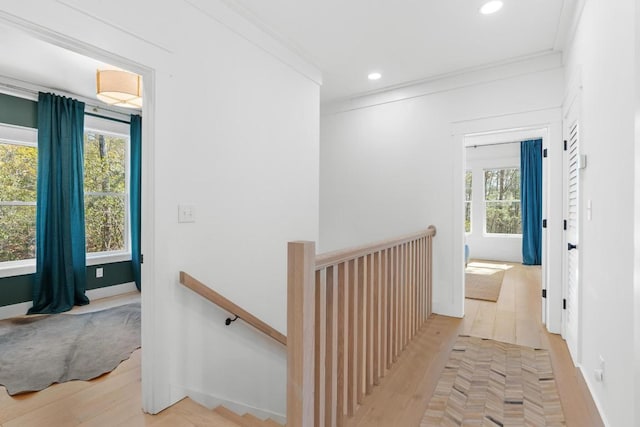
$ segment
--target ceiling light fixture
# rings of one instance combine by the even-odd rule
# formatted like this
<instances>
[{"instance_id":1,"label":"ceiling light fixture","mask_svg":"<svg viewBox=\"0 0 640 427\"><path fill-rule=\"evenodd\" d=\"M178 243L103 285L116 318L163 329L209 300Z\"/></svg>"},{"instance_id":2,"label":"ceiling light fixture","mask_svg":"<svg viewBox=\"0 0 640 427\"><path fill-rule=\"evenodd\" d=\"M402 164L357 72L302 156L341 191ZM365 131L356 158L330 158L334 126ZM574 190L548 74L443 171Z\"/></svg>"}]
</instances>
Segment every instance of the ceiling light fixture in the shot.
<instances>
[{"instance_id":1,"label":"ceiling light fixture","mask_svg":"<svg viewBox=\"0 0 640 427\"><path fill-rule=\"evenodd\" d=\"M368 79L371 80L377 80L381 78L382 77L380 73L376 72L375 72L368 74Z\"/></svg>"},{"instance_id":2,"label":"ceiling light fixture","mask_svg":"<svg viewBox=\"0 0 640 427\"><path fill-rule=\"evenodd\" d=\"M499 0L493 0L486 3L481 7L480 12L485 15L493 14L494 13L500 10L503 6L503 2Z\"/></svg>"},{"instance_id":3,"label":"ceiling light fixture","mask_svg":"<svg viewBox=\"0 0 640 427\"><path fill-rule=\"evenodd\" d=\"M129 108L142 108L142 79L139 75L124 71L118 70L98 70L96 75L97 97L100 100L110 105Z\"/></svg>"}]
</instances>

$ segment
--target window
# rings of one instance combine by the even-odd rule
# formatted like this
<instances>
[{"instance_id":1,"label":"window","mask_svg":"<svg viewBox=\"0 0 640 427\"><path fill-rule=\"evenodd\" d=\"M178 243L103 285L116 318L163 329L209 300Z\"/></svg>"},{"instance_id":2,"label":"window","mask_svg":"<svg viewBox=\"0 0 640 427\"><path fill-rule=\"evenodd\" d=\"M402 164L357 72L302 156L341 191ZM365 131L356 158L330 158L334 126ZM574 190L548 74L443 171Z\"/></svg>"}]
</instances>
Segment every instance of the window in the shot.
<instances>
[{"instance_id":1,"label":"window","mask_svg":"<svg viewBox=\"0 0 640 427\"><path fill-rule=\"evenodd\" d=\"M485 177L485 231L488 234L510 234L515 235L522 234L520 195L520 172L519 168L505 168L501 169L492 169L484 171Z\"/></svg>"},{"instance_id":2,"label":"window","mask_svg":"<svg viewBox=\"0 0 640 427\"><path fill-rule=\"evenodd\" d=\"M85 210L86 248L88 255L118 252L129 252L129 233L128 229L129 215L128 181L129 167L129 135L113 133L107 131L85 128L84 141L84 176ZM94 122L103 122L96 120L90 120Z\"/></svg>"},{"instance_id":3,"label":"window","mask_svg":"<svg viewBox=\"0 0 640 427\"><path fill-rule=\"evenodd\" d=\"M35 233L37 168L37 134L35 130L10 126L0 125L0 262L31 260L35 259Z\"/></svg>"},{"instance_id":4,"label":"window","mask_svg":"<svg viewBox=\"0 0 640 427\"><path fill-rule=\"evenodd\" d=\"M472 187L472 171L466 171L465 180L465 232L470 234L471 230L471 221Z\"/></svg>"}]
</instances>

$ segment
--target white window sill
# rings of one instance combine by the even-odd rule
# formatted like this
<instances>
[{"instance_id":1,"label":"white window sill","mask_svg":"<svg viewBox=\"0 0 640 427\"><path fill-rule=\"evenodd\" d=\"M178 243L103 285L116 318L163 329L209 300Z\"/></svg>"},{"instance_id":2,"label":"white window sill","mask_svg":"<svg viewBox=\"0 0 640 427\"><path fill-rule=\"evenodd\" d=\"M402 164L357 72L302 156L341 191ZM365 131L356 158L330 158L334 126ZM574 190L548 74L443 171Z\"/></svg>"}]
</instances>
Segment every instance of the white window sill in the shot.
<instances>
[{"instance_id":1,"label":"white window sill","mask_svg":"<svg viewBox=\"0 0 640 427\"><path fill-rule=\"evenodd\" d=\"M34 274L36 271L35 259L29 259L31 260L9 261L0 263L0 278L30 274Z\"/></svg>"},{"instance_id":2,"label":"white window sill","mask_svg":"<svg viewBox=\"0 0 640 427\"><path fill-rule=\"evenodd\" d=\"M122 262L131 260L131 253L125 252L120 252L108 253L102 252L104 253L95 253L87 255L86 266L91 266L95 265Z\"/></svg>"},{"instance_id":3,"label":"white window sill","mask_svg":"<svg viewBox=\"0 0 640 427\"><path fill-rule=\"evenodd\" d=\"M31 260L11 261L0 263L0 278L23 275L32 274L36 273L36 266L35 259L29 259ZM119 252L117 253L97 253L87 255L86 266L105 264L128 261L131 261L131 254L126 252Z\"/></svg>"},{"instance_id":4,"label":"white window sill","mask_svg":"<svg viewBox=\"0 0 640 427\"><path fill-rule=\"evenodd\" d=\"M521 239L522 238L522 234L507 234L489 233L483 233L483 237L488 238L517 238Z\"/></svg>"}]
</instances>

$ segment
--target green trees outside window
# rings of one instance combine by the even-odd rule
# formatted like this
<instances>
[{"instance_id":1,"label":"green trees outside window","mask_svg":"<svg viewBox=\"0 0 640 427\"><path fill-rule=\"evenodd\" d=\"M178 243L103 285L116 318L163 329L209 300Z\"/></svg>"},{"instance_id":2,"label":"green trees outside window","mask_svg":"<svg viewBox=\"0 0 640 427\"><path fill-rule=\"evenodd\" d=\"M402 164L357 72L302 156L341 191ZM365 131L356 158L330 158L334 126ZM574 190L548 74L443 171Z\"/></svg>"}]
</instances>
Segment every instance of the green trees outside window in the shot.
<instances>
[{"instance_id":1,"label":"green trees outside window","mask_svg":"<svg viewBox=\"0 0 640 427\"><path fill-rule=\"evenodd\" d=\"M466 171L465 180L465 232L470 234L471 230L471 210L472 204L471 206L472 200L472 171Z\"/></svg>"},{"instance_id":2,"label":"green trees outside window","mask_svg":"<svg viewBox=\"0 0 640 427\"><path fill-rule=\"evenodd\" d=\"M85 201L86 253L124 251L128 249L126 228L128 207L127 167L128 157L128 137L87 130L84 136L84 179ZM37 144L0 140L0 262L27 260L35 258L36 185L37 181Z\"/></svg>"},{"instance_id":3,"label":"green trees outside window","mask_svg":"<svg viewBox=\"0 0 640 427\"><path fill-rule=\"evenodd\" d=\"M520 195L520 168L503 168L501 169L490 169L484 171L485 177L485 232L488 234L522 234L522 229Z\"/></svg>"},{"instance_id":4,"label":"green trees outside window","mask_svg":"<svg viewBox=\"0 0 640 427\"><path fill-rule=\"evenodd\" d=\"M28 145L0 141L0 262L15 261L35 258L35 232L36 198L37 152L36 144Z\"/></svg>"},{"instance_id":5,"label":"green trees outside window","mask_svg":"<svg viewBox=\"0 0 640 427\"><path fill-rule=\"evenodd\" d=\"M114 251L122 251L128 249L125 241L126 235L126 215L128 204L126 174L127 152L127 139L121 136L110 135L87 130L84 139L84 166L85 216L87 253Z\"/></svg>"}]
</instances>

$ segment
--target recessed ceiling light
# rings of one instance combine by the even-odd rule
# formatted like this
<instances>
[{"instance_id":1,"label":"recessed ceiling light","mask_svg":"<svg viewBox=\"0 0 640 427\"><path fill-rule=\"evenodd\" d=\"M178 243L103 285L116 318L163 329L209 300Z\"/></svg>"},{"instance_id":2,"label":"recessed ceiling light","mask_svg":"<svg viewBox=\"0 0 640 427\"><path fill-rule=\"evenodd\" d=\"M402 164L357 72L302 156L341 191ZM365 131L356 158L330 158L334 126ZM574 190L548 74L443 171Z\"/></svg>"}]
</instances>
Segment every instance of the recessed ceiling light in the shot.
<instances>
[{"instance_id":1,"label":"recessed ceiling light","mask_svg":"<svg viewBox=\"0 0 640 427\"><path fill-rule=\"evenodd\" d=\"M381 74L377 72L373 72L368 75L368 79L371 80L377 80L381 78Z\"/></svg>"},{"instance_id":2,"label":"recessed ceiling light","mask_svg":"<svg viewBox=\"0 0 640 427\"><path fill-rule=\"evenodd\" d=\"M485 15L493 14L494 13L500 10L503 6L503 2L499 0L493 0L486 3L481 7L480 12Z\"/></svg>"}]
</instances>

